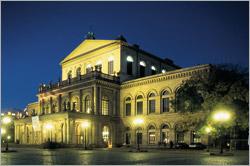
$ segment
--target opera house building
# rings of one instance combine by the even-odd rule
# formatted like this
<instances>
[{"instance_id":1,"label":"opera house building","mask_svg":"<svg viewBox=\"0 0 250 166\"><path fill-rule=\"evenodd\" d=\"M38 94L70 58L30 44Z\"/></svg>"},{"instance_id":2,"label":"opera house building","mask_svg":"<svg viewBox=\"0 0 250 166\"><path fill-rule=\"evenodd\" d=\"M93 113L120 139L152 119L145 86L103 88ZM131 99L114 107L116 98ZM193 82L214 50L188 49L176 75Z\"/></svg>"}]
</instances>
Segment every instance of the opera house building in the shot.
<instances>
[{"instance_id":1,"label":"opera house building","mask_svg":"<svg viewBox=\"0 0 250 166\"><path fill-rule=\"evenodd\" d=\"M121 145L135 146L138 142L143 147L151 147L158 146L161 142L169 143L184 142L188 144L195 142L201 142L207 145L208 137L198 135L195 130L195 122L203 119L201 113L195 113L188 115L178 112L173 104L178 89L183 82L198 73L206 73L210 71L210 65L200 65L186 68L182 68L177 65L170 59L163 59L144 50L135 44L129 44L122 35L113 40L103 40L95 39L93 33L88 33L86 39L66 57L60 63L62 74L60 79L56 82L43 83L39 86L37 95L38 101L28 104L25 110L26 116L15 120L15 142L22 144L40 144L50 141L60 143L67 145L81 145L85 142L88 146L99 147L113 147ZM188 125L188 129L184 126Z\"/></svg>"}]
</instances>

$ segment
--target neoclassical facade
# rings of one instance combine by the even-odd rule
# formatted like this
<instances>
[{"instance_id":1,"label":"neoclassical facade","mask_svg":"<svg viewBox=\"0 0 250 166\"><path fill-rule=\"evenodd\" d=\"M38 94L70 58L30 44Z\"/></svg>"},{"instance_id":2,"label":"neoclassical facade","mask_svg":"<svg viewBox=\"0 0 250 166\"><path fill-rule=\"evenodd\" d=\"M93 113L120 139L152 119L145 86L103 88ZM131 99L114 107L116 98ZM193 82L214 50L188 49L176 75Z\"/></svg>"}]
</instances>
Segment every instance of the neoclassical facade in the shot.
<instances>
[{"instance_id":1,"label":"neoclassical facade","mask_svg":"<svg viewBox=\"0 0 250 166\"><path fill-rule=\"evenodd\" d=\"M209 138L205 137L199 136L195 133L195 122L202 120L202 113L186 115L177 112L172 102L175 98L178 88L182 82L197 74L206 73L210 71L210 65L202 65L186 68L181 68L173 63L171 59L162 59L141 49L138 45L130 45L122 35L114 40L97 40L89 33L86 39L64 59L60 63L62 70L62 79L55 83L43 84L39 85L38 101L33 103L28 104L25 110L26 115L22 118L15 120L15 141L24 144L39 144L50 141L67 144L82 145L84 142L95 147L99 147L114 146L124 144L134 146L139 140L143 146L156 146L162 142L202 142L206 144ZM135 123L138 119L142 120L140 124Z\"/></svg>"}]
</instances>

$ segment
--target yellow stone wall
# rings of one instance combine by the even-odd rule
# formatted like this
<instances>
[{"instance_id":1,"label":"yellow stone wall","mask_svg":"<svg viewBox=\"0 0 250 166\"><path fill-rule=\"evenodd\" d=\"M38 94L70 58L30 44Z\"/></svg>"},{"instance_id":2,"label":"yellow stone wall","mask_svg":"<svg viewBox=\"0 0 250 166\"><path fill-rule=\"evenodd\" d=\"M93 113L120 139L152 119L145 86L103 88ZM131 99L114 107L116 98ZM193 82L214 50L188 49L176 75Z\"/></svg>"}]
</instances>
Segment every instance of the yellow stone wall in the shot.
<instances>
[{"instance_id":1,"label":"yellow stone wall","mask_svg":"<svg viewBox=\"0 0 250 166\"><path fill-rule=\"evenodd\" d=\"M112 40L86 40L77 48L71 53L75 53L75 56L71 57L72 56L71 54L67 57L61 62L62 68L62 80L66 80L67 79L67 75L70 70L72 71L73 77L76 77L76 71L78 67L81 67L81 74L86 74L86 69L89 64L94 70L94 68L96 64L101 63L102 65L102 72L108 74L108 61L113 58L114 64L114 72L116 73L120 71L120 41ZM97 44L98 42L98 47L96 46ZM83 47L80 46L82 45ZM97 49L100 48L102 49Z\"/></svg>"}]
</instances>

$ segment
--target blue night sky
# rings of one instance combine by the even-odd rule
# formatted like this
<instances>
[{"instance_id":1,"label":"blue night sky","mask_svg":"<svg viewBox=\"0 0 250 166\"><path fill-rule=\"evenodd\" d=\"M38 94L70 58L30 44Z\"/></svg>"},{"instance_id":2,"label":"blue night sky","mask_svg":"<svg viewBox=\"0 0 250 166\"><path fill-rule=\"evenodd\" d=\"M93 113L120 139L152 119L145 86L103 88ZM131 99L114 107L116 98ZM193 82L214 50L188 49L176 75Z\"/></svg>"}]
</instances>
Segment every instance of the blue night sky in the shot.
<instances>
[{"instance_id":1,"label":"blue night sky","mask_svg":"<svg viewBox=\"0 0 250 166\"><path fill-rule=\"evenodd\" d=\"M172 59L178 65L182 67L192 66L198 64L208 64L228 63L239 64L248 68L249 40L249 10L248 2L2 2L2 50L1 54L2 62L2 83L1 106L3 109L10 108L18 108L23 109L28 103L38 101L36 96L39 84L43 82L47 83L51 80L56 82L61 73L61 69L58 63L71 52L77 45L83 41L86 34L91 29L96 35L96 39L113 39L122 33L130 44L137 43L143 49L163 58L166 57Z\"/></svg>"}]
</instances>

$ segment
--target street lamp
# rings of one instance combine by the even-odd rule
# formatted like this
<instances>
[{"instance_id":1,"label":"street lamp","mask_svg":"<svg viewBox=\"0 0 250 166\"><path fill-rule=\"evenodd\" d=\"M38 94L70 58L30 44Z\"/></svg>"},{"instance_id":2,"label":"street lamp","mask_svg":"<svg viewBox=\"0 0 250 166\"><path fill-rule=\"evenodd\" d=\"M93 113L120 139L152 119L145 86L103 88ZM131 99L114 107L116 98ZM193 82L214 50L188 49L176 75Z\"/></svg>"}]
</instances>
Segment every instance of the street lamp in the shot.
<instances>
[{"instance_id":1,"label":"street lamp","mask_svg":"<svg viewBox=\"0 0 250 166\"><path fill-rule=\"evenodd\" d=\"M3 136L6 132L7 131L3 128L1 128L1 133Z\"/></svg>"},{"instance_id":2,"label":"street lamp","mask_svg":"<svg viewBox=\"0 0 250 166\"><path fill-rule=\"evenodd\" d=\"M48 140L52 142L52 131L53 125L49 123L45 124L45 129L49 131L48 132L50 131L50 138Z\"/></svg>"},{"instance_id":3,"label":"street lamp","mask_svg":"<svg viewBox=\"0 0 250 166\"><path fill-rule=\"evenodd\" d=\"M140 125L142 125L144 122L144 120L140 118L138 118L134 120L134 124L136 127L137 142L137 150L140 151L140 143L139 140L140 142L140 137L138 129Z\"/></svg>"},{"instance_id":4,"label":"street lamp","mask_svg":"<svg viewBox=\"0 0 250 166\"><path fill-rule=\"evenodd\" d=\"M4 117L3 120L3 124L7 124L11 122L11 118L9 117Z\"/></svg>"},{"instance_id":5,"label":"street lamp","mask_svg":"<svg viewBox=\"0 0 250 166\"><path fill-rule=\"evenodd\" d=\"M205 129L205 131L208 135L208 144L207 149L208 147L207 151L209 151L209 137L212 130L211 127L207 126Z\"/></svg>"},{"instance_id":6,"label":"street lamp","mask_svg":"<svg viewBox=\"0 0 250 166\"><path fill-rule=\"evenodd\" d=\"M220 143L220 152L222 155L223 151L223 144L222 146L223 137L221 131L222 133L221 128L222 124L229 121L231 119L231 115L229 111L223 110L218 110L220 111L216 111L213 115L212 117L215 122L219 123L219 127Z\"/></svg>"},{"instance_id":7,"label":"street lamp","mask_svg":"<svg viewBox=\"0 0 250 166\"><path fill-rule=\"evenodd\" d=\"M86 140L87 128L89 128L90 124L91 123L87 121L83 121L85 122L82 122L81 126L84 130L84 149L86 150L87 149Z\"/></svg>"}]
</instances>

